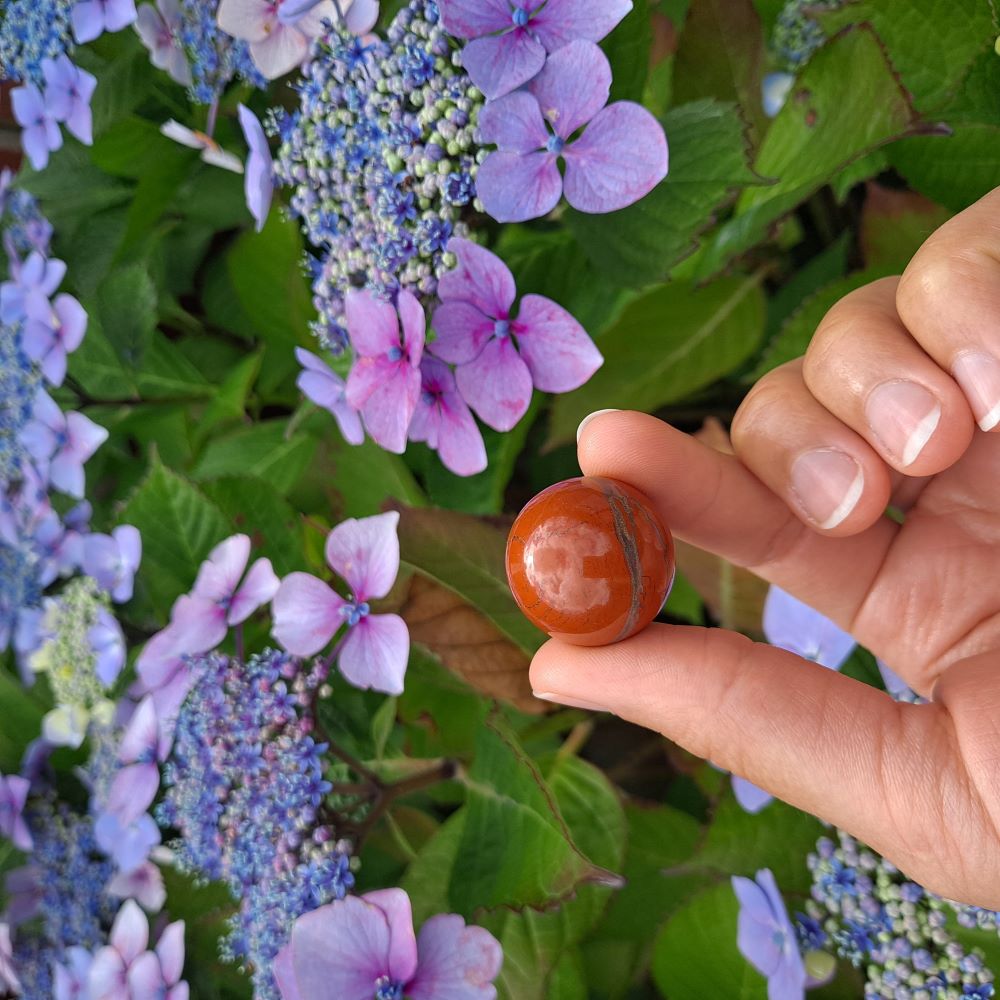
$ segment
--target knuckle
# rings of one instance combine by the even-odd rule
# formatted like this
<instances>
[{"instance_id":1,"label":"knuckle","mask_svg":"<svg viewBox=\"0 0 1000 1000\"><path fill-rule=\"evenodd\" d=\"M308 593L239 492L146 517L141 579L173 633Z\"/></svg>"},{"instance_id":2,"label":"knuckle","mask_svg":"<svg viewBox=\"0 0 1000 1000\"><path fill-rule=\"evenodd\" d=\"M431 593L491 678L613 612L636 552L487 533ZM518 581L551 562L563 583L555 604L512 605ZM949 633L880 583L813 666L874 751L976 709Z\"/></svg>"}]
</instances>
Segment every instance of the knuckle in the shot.
<instances>
[{"instance_id":1,"label":"knuckle","mask_svg":"<svg viewBox=\"0 0 1000 1000\"><path fill-rule=\"evenodd\" d=\"M793 380L801 379L801 358L774 369L756 383L742 402L734 416L731 427L731 438L734 449L737 453L755 436L767 433L767 428L772 425L775 419L786 420L791 393L790 385Z\"/></svg>"},{"instance_id":2,"label":"knuckle","mask_svg":"<svg viewBox=\"0 0 1000 1000\"><path fill-rule=\"evenodd\" d=\"M896 307L901 318L908 327L919 325L925 316L941 309L965 295L969 289L982 283L989 269L985 267L981 251L967 246L959 246L933 235L917 253L901 277L896 294Z\"/></svg>"}]
</instances>

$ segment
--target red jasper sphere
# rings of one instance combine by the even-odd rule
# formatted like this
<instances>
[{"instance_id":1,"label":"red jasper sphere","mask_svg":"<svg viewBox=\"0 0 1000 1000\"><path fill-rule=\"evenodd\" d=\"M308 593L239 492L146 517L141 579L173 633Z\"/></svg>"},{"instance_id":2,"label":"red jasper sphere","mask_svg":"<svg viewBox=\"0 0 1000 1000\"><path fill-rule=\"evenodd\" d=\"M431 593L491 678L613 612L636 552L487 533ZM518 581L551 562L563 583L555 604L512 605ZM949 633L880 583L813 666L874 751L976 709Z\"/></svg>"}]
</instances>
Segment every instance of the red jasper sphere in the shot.
<instances>
[{"instance_id":1,"label":"red jasper sphere","mask_svg":"<svg viewBox=\"0 0 1000 1000\"><path fill-rule=\"evenodd\" d=\"M673 540L645 495L623 482L599 477L581 477L561 482L541 492L522 509L510 532L506 552L507 575L514 598L527 618L551 636L579 646L600 646L620 641L644 629L660 611L673 581L675 566Z\"/></svg>"}]
</instances>

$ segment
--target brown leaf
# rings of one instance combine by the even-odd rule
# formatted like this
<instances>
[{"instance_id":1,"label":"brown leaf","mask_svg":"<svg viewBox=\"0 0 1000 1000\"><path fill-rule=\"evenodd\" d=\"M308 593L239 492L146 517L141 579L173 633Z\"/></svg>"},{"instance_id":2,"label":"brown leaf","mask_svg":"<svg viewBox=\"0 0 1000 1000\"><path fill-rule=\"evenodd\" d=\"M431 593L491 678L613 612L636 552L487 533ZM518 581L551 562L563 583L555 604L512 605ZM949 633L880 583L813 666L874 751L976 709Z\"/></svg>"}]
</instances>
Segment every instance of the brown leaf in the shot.
<instances>
[{"instance_id":1,"label":"brown leaf","mask_svg":"<svg viewBox=\"0 0 1000 1000\"><path fill-rule=\"evenodd\" d=\"M528 677L530 659L486 618L452 591L415 572L411 578L409 593L400 611L409 628L411 640L429 650L451 671L482 694L509 702L525 713L541 714L549 707L533 697Z\"/></svg>"}]
</instances>

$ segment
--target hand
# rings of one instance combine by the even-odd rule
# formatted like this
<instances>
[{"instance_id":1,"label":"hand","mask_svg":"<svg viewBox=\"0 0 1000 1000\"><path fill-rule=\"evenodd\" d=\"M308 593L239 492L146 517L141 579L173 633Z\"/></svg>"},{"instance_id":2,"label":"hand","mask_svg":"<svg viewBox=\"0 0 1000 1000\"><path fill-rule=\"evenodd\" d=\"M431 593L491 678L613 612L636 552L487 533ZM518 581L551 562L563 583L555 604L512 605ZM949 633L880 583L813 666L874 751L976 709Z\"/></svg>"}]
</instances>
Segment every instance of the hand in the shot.
<instances>
[{"instance_id":1,"label":"hand","mask_svg":"<svg viewBox=\"0 0 1000 1000\"><path fill-rule=\"evenodd\" d=\"M882 692L788 653L727 631L657 624L614 647L574 648L552 639L534 657L532 687L549 700L606 710L650 728L865 841L920 883L943 896L1000 909L1000 432L1000 193L998 189L934 233L900 278L884 279L849 295L826 315L805 357L773 371L753 388L731 427L735 456L721 454L645 414L613 411L596 416L581 430L578 455L584 474L624 479L649 495L676 536L749 569L827 615L883 660L930 704L898 704ZM884 514L889 503L906 513L903 525Z\"/></svg>"}]
</instances>

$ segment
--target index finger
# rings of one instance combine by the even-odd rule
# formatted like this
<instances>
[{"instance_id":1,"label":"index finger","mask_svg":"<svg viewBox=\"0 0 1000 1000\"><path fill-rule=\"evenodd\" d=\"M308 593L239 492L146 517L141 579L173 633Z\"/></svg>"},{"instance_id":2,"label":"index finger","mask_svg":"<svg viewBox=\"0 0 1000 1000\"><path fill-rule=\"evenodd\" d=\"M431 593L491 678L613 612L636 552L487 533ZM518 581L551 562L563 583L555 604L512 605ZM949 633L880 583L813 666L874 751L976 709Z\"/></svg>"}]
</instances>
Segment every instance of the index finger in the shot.
<instances>
[{"instance_id":1,"label":"index finger","mask_svg":"<svg viewBox=\"0 0 1000 1000\"><path fill-rule=\"evenodd\" d=\"M882 518L862 533L832 539L811 530L734 456L722 454L647 414L613 410L596 416L582 426L578 448L580 465L585 475L609 477L630 483L649 497L672 532L679 538L741 566L793 593L848 631L876 576L898 529L888 518Z\"/></svg>"}]
</instances>

